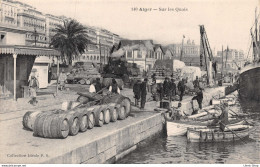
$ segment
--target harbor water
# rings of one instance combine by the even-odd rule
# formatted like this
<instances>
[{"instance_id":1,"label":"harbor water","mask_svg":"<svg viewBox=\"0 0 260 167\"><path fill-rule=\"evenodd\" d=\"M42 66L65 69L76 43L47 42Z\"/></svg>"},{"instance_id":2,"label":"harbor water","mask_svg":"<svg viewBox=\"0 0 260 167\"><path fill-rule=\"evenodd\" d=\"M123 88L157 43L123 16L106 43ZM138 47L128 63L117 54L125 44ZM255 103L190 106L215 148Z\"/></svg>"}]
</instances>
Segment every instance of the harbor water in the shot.
<instances>
[{"instance_id":1,"label":"harbor water","mask_svg":"<svg viewBox=\"0 0 260 167\"><path fill-rule=\"evenodd\" d=\"M241 107L242 111L245 116L241 117L249 121L254 122L256 126L256 130L250 135L248 139L244 139L239 141L231 142L207 143L188 143L186 137L187 136L157 136L143 142L139 144L136 150L117 162L119 164L123 163L128 164L167 164L171 163L175 164L180 163L182 164L197 163L205 164L210 163L214 163L247 164L260 164L260 103L244 102L240 102Z\"/></svg>"}]
</instances>

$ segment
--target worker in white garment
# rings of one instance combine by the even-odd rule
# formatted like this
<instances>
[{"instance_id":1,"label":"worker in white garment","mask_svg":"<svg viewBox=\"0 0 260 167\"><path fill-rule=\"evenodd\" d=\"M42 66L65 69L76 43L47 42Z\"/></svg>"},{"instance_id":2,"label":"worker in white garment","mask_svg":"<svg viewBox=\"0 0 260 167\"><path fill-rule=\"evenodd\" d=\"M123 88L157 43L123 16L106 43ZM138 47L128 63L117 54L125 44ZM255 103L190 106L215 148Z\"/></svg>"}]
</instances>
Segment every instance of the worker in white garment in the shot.
<instances>
[{"instance_id":1,"label":"worker in white garment","mask_svg":"<svg viewBox=\"0 0 260 167\"><path fill-rule=\"evenodd\" d=\"M94 82L90 85L89 90L90 93L96 93L95 85L95 81L92 81Z\"/></svg>"}]
</instances>

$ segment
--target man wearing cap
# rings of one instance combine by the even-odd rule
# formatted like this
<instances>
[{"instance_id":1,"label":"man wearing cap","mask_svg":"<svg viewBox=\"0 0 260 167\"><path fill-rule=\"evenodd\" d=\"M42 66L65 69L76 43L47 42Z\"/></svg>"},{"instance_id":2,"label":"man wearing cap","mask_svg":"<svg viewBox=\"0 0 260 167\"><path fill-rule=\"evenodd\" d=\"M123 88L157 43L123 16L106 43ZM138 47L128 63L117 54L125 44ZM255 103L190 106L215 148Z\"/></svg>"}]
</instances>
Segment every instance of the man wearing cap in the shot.
<instances>
[{"instance_id":1,"label":"man wearing cap","mask_svg":"<svg viewBox=\"0 0 260 167\"><path fill-rule=\"evenodd\" d=\"M184 95L185 89L185 79L184 78L180 81L179 81L178 85L178 89L180 92L180 101L182 101Z\"/></svg>"},{"instance_id":2,"label":"man wearing cap","mask_svg":"<svg viewBox=\"0 0 260 167\"><path fill-rule=\"evenodd\" d=\"M203 94L202 90L203 89L199 87L195 89L197 90L196 91L197 95L193 97L191 103L192 101L192 107L193 105L193 100L197 100L198 104L200 109L202 109Z\"/></svg>"},{"instance_id":3,"label":"man wearing cap","mask_svg":"<svg viewBox=\"0 0 260 167\"><path fill-rule=\"evenodd\" d=\"M141 92L140 90L141 94L141 109L144 109L146 101L147 89L147 83L148 79L146 77L143 82L141 84L140 88Z\"/></svg>"},{"instance_id":4,"label":"man wearing cap","mask_svg":"<svg viewBox=\"0 0 260 167\"><path fill-rule=\"evenodd\" d=\"M218 122L220 125L220 130L223 131L224 131L224 130L226 126L227 125L229 124L228 117L229 106L227 102L223 102L225 103L221 104L221 107L220 105L222 113L221 114L219 117L219 122Z\"/></svg>"},{"instance_id":5,"label":"man wearing cap","mask_svg":"<svg viewBox=\"0 0 260 167\"><path fill-rule=\"evenodd\" d=\"M163 85L164 96L166 96L171 102L171 84L168 77L166 77L164 82Z\"/></svg>"},{"instance_id":6,"label":"man wearing cap","mask_svg":"<svg viewBox=\"0 0 260 167\"><path fill-rule=\"evenodd\" d=\"M33 105L37 105L35 104L39 101L36 100L36 92L39 87L39 83L37 79L34 75L32 75L30 80L29 81L29 92L31 99L29 102L30 103Z\"/></svg>"},{"instance_id":7,"label":"man wearing cap","mask_svg":"<svg viewBox=\"0 0 260 167\"><path fill-rule=\"evenodd\" d=\"M135 106L139 106L139 102L141 94L140 90L141 90L140 86L141 88L141 80L136 80L138 81L134 84L133 89L135 101Z\"/></svg>"}]
</instances>

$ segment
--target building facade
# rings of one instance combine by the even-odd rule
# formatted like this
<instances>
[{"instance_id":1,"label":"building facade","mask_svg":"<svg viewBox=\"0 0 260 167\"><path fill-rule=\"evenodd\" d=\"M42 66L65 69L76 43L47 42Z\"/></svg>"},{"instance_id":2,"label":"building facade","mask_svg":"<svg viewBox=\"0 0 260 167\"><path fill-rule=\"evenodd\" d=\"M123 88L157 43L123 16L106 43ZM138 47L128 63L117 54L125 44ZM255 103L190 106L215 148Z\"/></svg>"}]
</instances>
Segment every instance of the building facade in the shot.
<instances>
[{"instance_id":1,"label":"building facade","mask_svg":"<svg viewBox=\"0 0 260 167\"><path fill-rule=\"evenodd\" d=\"M164 59L164 53L162 48L161 45L155 44L154 45L152 40L121 40L119 43L117 48L113 51L112 56L115 57L123 57L127 60L125 61L132 63L136 63L137 65L140 69L140 71L147 71L153 68L155 61L159 59Z\"/></svg>"},{"instance_id":2,"label":"building facade","mask_svg":"<svg viewBox=\"0 0 260 167\"><path fill-rule=\"evenodd\" d=\"M246 59L242 50L232 49L225 49L223 52L223 68L238 70L238 68L242 68L244 65L246 61ZM219 68L222 67L222 51L217 51L217 54L218 64L220 64Z\"/></svg>"}]
</instances>

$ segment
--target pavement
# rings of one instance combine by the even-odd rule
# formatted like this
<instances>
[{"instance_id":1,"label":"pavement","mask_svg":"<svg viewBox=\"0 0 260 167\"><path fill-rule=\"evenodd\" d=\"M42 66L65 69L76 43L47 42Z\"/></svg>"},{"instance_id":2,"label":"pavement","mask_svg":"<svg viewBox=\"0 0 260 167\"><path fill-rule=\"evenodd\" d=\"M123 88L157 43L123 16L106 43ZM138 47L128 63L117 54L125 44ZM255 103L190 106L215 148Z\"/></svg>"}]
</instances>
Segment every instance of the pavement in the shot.
<instances>
[{"instance_id":1,"label":"pavement","mask_svg":"<svg viewBox=\"0 0 260 167\"><path fill-rule=\"evenodd\" d=\"M20 98L16 101L12 100L0 100L0 125L1 129L0 148L0 159L2 163L42 163L52 158L63 154L69 151L73 148L77 148L83 144L90 143L101 138L105 135L116 132L119 128L125 127L136 122L143 120L156 114L153 110L158 106L158 103L151 101L146 103L145 111L140 111L138 108L134 107L132 113L126 120L114 122L102 127L103 128L97 127L84 133L80 133L76 136L69 136L66 140L60 139L47 139L33 136L33 132L24 129L22 123L23 115L28 111L34 111L39 110L44 111L61 108L61 104L65 101L74 101L78 98L77 92L82 91L88 91L88 85L67 85L67 89L63 91L59 91L57 96L53 96L56 89L55 85L51 85L46 89L39 90L37 96L38 103L35 107L27 102L31 99L29 98ZM124 88L120 93L128 97L133 101L133 93L131 89Z\"/></svg>"}]
</instances>

